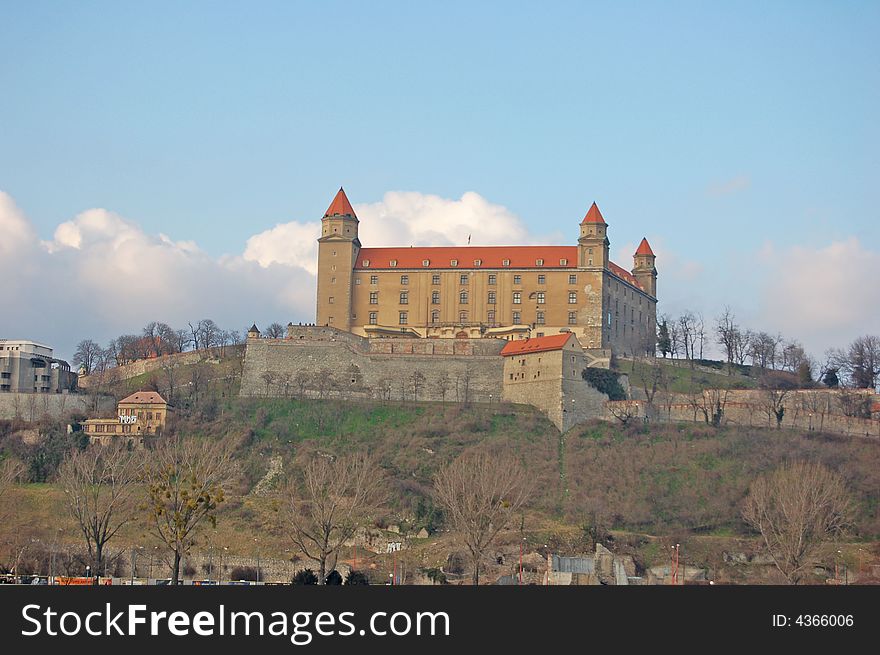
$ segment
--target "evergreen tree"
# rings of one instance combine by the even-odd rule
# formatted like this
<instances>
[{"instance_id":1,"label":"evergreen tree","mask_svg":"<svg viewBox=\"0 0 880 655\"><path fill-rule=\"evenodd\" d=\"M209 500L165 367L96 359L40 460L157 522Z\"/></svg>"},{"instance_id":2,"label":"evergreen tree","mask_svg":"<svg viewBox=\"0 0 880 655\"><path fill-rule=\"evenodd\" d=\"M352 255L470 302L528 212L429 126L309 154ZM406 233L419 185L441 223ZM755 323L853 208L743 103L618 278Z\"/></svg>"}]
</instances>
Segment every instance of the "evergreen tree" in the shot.
<instances>
[{"instance_id":1,"label":"evergreen tree","mask_svg":"<svg viewBox=\"0 0 880 655\"><path fill-rule=\"evenodd\" d=\"M660 325L658 331L658 335L657 346L662 354L663 358L666 358L667 354L671 351L671 342L668 327L665 318Z\"/></svg>"}]
</instances>

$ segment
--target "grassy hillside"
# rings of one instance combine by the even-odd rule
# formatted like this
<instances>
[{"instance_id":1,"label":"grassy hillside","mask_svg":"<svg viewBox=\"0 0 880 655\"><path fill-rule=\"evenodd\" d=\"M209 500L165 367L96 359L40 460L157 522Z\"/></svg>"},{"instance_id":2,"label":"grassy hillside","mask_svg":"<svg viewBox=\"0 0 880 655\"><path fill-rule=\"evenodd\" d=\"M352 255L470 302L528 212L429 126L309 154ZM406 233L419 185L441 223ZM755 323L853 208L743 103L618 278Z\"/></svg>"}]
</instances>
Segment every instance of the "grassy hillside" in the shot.
<instances>
[{"instance_id":1,"label":"grassy hillside","mask_svg":"<svg viewBox=\"0 0 880 655\"><path fill-rule=\"evenodd\" d=\"M721 367L716 370L696 365L692 368L687 360L665 360L659 357L656 361L662 368L666 381L657 388L674 393L690 393L707 388L732 389L744 389L757 388L757 381L739 372L729 375ZM640 392L645 380L653 380L652 368L643 362L620 358L615 366L617 371L628 375L635 394Z\"/></svg>"},{"instance_id":2,"label":"grassy hillside","mask_svg":"<svg viewBox=\"0 0 880 655\"><path fill-rule=\"evenodd\" d=\"M228 439L235 444L240 473L216 527L199 536L198 547L228 547L231 551L279 556L292 548L280 524L280 500L270 487L268 495L253 495L253 487L268 472L270 459L280 457L287 471L301 457L315 451L337 454L365 447L378 457L390 480L391 504L383 520L410 528L443 528L430 500L431 477L441 466L469 448L488 448L517 453L535 481L535 495L525 521L530 544L557 544L560 550L584 550L586 537L615 534L622 547L622 535L636 533L686 540L702 539L707 552L724 542L750 536L739 519L739 506L754 476L787 460L801 458L820 461L845 474L857 506L854 539L876 539L880 533L878 506L880 478L880 444L869 440L761 429L715 428L698 424L621 426L597 421L561 435L538 410L523 406L344 402L286 399L242 399L225 397L180 420L176 428L184 438ZM40 464L29 468L48 480L48 484L28 484L3 499L15 508L15 517L0 528L0 544L25 534L44 541L77 539L74 528L63 512L63 496L52 483L52 471L66 448L78 447L77 440L59 431L40 446L25 446L6 429L0 429L0 452ZM120 534L119 543L152 544L145 526L133 523ZM655 540L636 539L635 551L648 565L663 555ZM441 545L433 544L426 561L441 561L452 541L440 531Z\"/></svg>"}]
</instances>

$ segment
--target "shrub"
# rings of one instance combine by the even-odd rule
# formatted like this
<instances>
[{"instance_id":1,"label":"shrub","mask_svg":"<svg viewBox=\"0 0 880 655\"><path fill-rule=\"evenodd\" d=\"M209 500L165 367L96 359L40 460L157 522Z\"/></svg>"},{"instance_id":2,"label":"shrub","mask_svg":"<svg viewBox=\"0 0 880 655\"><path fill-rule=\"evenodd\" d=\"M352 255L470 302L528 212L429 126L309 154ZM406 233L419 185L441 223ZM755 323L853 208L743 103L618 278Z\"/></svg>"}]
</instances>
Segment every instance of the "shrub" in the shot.
<instances>
[{"instance_id":1,"label":"shrub","mask_svg":"<svg viewBox=\"0 0 880 655\"><path fill-rule=\"evenodd\" d=\"M346 585L364 586L368 586L370 583L368 577L363 573L359 571L355 570L351 570L346 577L345 581Z\"/></svg>"},{"instance_id":2,"label":"shrub","mask_svg":"<svg viewBox=\"0 0 880 655\"><path fill-rule=\"evenodd\" d=\"M310 585L317 585L318 581L317 575L310 569L303 569L295 574L290 583L295 586Z\"/></svg>"},{"instance_id":3,"label":"shrub","mask_svg":"<svg viewBox=\"0 0 880 655\"><path fill-rule=\"evenodd\" d=\"M582 373L583 379L594 388L608 396L610 400L626 400L626 393L619 381L618 374L608 369L592 368L585 368Z\"/></svg>"}]
</instances>

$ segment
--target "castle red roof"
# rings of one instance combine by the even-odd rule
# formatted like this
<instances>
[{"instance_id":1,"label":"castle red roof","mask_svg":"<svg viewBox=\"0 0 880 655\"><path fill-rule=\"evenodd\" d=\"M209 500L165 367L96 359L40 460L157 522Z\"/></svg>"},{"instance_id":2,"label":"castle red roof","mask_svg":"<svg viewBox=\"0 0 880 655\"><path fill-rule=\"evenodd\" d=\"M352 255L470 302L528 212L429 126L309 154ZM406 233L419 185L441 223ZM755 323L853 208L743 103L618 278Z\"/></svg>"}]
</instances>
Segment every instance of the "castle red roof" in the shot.
<instances>
[{"instance_id":1,"label":"castle red roof","mask_svg":"<svg viewBox=\"0 0 880 655\"><path fill-rule=\"evenodd\" d=\"M150 404L167 403L159 393L152 391L138 391L119 401L119 403L141 403Z\"/></svg>"},{"instance_id":2,"label":"castle red roof","mask_svg":"<svg viewBox=\"0 0 880 655\"><path fill-rule=\"evenodd\" d=\"M555 268L577 269L578 246L442 246L438 247L408 247L360 248L355 266L355 270L416 269L458 269L463 270L486 269L551 269ZM638 289L643 288L631 273L613 262L609 262L610 272ZM396 266L391 265L392 260L396 262ZM506 259L510 264L504 265Z\"/></svg>"},{"instance_id":3,"label":"castle red roof","mask_svg":"<svg viewBox=\"0 0 880 655\"><path fill-rule=\"evenodd\" d=\"M325 213L324 217L337 216L351 216L356 218L356 215L342 187L339 190Z\"/></svg>"},{"instance_id":4,"label":"castle red roof","mask_svg":"<svg viewBox=\"0 0 880 655\"><path fill-rule=\"evenodd\" d=\"M592 223L596 223L600 224L607 225L596 203L594 201L587 213L581 223L581 224Z\"/></svg>"},{"instance_id":5,"label":"castle red roof","mask_svg":"<svg viewBox=\"0 0 880 655\"><path fill-rule=\"evenodd\" d=\"M577 264L577 246L442 246L438 247L409 247L363 248L359 252L355 268L377 269L394 268L464 269L481 268L575 268ZM391 266L391 261L397 261L396 266ZM504 260L509 262L506 266Z\"/></svg>"},{"instance_id":6,"label":"castle red roof","mask_svg":"<svg viewBox=\"0 0 880 655\"><path fill-rule=\"evenodd\" d=\"M609 262L609 270L614 274L635 287L640 289L644 289L634 276L627 270L613 262Z\"/></svg>"},{"instance_id":7,"label":"castle red roof","mask_svg":"<svg viewBox=\"0 0 880 655\"><path fill-rule=\"evenodd\" d=\"M570 338L574 338L573 333L561 333L548 336L509 341L504 347L501 352L501 356L509 356L556 350L562 349Z\"/></svg>"},{"instance_id":8,"label":"castle red roof","mask_svg":"<svg viewBox=\"0 0 880 655\"><path fill-rule=\"evenodd\" d=\"M643 238L640 243L634 255L646 255L655 256L646 238Z\"/></svg>"}]
</instances>

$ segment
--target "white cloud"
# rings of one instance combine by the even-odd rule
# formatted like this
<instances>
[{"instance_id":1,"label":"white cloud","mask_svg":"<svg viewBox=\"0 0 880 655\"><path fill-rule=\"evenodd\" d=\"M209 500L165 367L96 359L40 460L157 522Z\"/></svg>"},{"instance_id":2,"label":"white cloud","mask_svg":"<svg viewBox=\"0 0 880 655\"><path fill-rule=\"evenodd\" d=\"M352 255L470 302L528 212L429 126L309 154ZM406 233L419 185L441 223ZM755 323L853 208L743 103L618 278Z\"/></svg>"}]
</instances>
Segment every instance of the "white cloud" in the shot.
<instances>
[{"instance_id":1,"label":"white cloud","mask_svg":"<svg viewBox=\"0 0 880 655\"><path fill-rule=\"evenodd\" d=\"M317 272L317 245L316 240L320 237L321 227L319 222L288 222L274 227L249 238L243 256L245 260L256 262L264 268L276 263L303 268L314 276Z\"/></svg>"},{"instance_id":2,"label":"white cloud","mask_svg":"<svg viewBox=\"0 0 880 655\"><path fill-rule=\"evenodd\" d=\"M24 246L32 246L34 239L34 233L30 224L9 194L0 190L0 255L11 255Z\"/></svg>"},{"instance_id":3,"label":"white cloud","mask_svg":"<svg viewBox=\"0 0 880 655\"><path fill-rule=\"evenodd\" d=\"M764 270L761 302L762 316L772 328L799 339L819 354L830 346L842 346L859 335L880 333L880 287L876 283L876 271L880 270L880 252L868 249L856 237L817 248L794 246L779 250L769 243L762 246L757 262Z\"/></svg>"},{"instance_id":4,"label":"white cloud","mask_svg":"<svg viewBox=\"0 0 880 655\"><path fill-rule=\"evenodd\" d=\"M359 237L364 247L424 245L465 245L470 235L472 245L512 245L536 243L563 243L562 235L556 234L542 237L531 234L522 220L503 206L490 202L475 192L466 192L457 200L416 192L395 192L386 192L380 202L353 205L359 220ZM317 251L316 241L320 234L320 223L293 221L276 226L249 238L243 258L266 266L275 263L301 267L312 274L316 273Z\"/></svg>"},{"instance_id":5,"label":"white cloud","mask_svg":"<svg viewBox=\"0 0 880 655\"><path fill-rule=\"evenodd\" d=\"M277 265L262 266L239 256L212 258L190 241L175 242L166 235L151 236L130 220L103 209L90 209L57 226L51 241L40 243L31 225L7 194L0 193L0 228L5 238L0 239L0 278L15 281L6 287L6 311L0 312L0 336L37 339L53 345L62 357L70 357L76 342L86 337L104 342L122 333L138 332L148 321L159 320L184 328L187 322L210 316L226 329L242 330L253 321L263 322L312 319L314 298L314 277L301 268Z\"/></svg>"}]
</instances>

